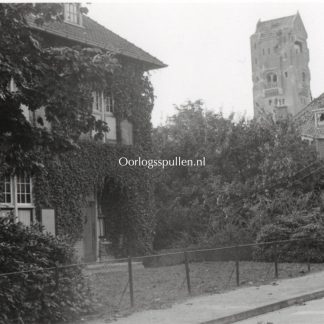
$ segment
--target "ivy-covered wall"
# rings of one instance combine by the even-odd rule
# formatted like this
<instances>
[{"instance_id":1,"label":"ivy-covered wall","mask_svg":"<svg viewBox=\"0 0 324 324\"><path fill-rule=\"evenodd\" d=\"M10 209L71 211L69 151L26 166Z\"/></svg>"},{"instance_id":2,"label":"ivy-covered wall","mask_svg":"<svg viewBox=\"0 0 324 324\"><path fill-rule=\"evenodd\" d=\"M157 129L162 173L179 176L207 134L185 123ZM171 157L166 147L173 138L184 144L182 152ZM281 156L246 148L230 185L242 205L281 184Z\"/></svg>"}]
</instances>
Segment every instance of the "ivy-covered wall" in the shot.
<instances>
[{"instance_id":1,"label":"ivy-covered wall","mask_svg":"<svg viewBox=\"0 0 324 324\"><path fill-rule=\"evenodd\" d=\"M54 208L56 213L57 233L71 236L72 243L76 241L82 237L83 223L82 209L85 205L86 197L97 191L103 211L109 224L109 236L116 251L121 235L125 238L122 248L118 252L125 255L129 252L133 254L143 254L151 251L155 221L152 177L151 170L141 167L120 166L118 162L120 157L135 159L139 157L147 158L152 154L151 141L151 113L154 99L152 87L148 77L134 66L129 65L116 70L113 76L112 86L115 102L115 115L118 125L122 120L127 119L133 124L134 145L126 146L121 144L120 128L117 127L117 145L106 144L93 140L79 141L77 149L59 154L44 156L44 170L35 176L35 184L34 188L36 211L39 214L41 208Z\"/></svg>"}]
</instances>

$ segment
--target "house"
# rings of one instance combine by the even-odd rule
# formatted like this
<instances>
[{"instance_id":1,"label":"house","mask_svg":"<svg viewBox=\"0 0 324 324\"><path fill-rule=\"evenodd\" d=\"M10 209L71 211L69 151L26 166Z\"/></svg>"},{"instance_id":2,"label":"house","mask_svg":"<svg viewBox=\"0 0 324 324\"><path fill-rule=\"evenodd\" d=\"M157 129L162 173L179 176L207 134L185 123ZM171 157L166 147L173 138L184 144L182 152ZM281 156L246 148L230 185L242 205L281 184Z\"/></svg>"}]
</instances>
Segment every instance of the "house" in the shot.
<instances>
[{"instance_id":1,"label":"house","mask_svg":"<svg viewBox=\"0 0 324 324\"><path fill-rule=\"evenodd\" d=\"M165 67L164 63L138 47L109 30L81 12L79 3L64 3L64 21L60 22L56 21L39 26L33 22L32 18L27 19L31 29L42 36L47 45L57 47L78 45L86 47L96 47L114 54L122 65L134 64L142 72ZM34 180L28 174L3 177L0 186L1 193L0 210L1 215L13 214L16 220L29 225L37 219L42 223L47 231L55 234L59 231L57 216L59 212L53 205L43 205L37 216L35 197L35 185ZM129 119L118 120L115 115L114 93L105 94L101 92L93 91L93 114L95 118L106 122L110 131L103 137L103 142L110 145L119 145L132 146L134 141L134 130L135 126ZM84 217L83 222L83 239L76 244L81 258L85 261L97 261L100 251L100 238L106 239L104 232L106 225L100 211L100 205L98 201L98 194L95 189L86 198L86 205L82 209ZM28 109L28 107L22 107L26 119L35 118ZM10 86L11 90L15 92L15 85L13 81ZM44 112L41 108L37 113L44 117ZM45 121L45 126L50 127L49 123ZM110 242L106 242L108 246Z\"/></svg>"},{"instance_id":2,"label":"house","mask_svg":"<svg viewBox=\"0 0 324 324\"><path fill-rule=\"evenodd\" d=\"M308 141L315 146L319 156L322 160L324 157L324 94L322 94L317 98L316 98L297 114L294 117L295 123L299 126L302 138Z\"/></svg>"},{"instance_id":3,"label":"house","mask_svg":"<svg viewBox=\"0 0 324 324\"><path fill-rule=\"evenodd\" d=\"M255 33L250 38L253 88L254 112L254 117L258 118L265 114L270 115L275 119L286 118L288 114L294 116L302 109L311 102L309 59L309 51L307 45L307 33L298 11L295 15L264 21L259 20L257 24Z\"/></svg>"}]
</instances>

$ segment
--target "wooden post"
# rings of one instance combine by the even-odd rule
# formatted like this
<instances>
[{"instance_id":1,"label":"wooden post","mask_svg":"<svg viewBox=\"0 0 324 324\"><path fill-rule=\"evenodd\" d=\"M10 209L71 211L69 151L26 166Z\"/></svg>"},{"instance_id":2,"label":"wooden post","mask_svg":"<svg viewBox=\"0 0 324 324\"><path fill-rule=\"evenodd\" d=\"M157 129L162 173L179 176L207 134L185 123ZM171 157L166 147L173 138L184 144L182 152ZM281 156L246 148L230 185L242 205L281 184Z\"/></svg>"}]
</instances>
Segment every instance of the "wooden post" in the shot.
<instances>
[{"instance_id":1,"label":"wooden post","mask_svg":"<svg viewBox=\"0 0 324 324\"><path fill-rule=\"evenodd\" d=\"M186 273L186 277L187 283L188 293L191 294L191 290L190 273L189 262L188 257L188 253L186 252L184 252L185 267Z\"/></svg>"},{"instance_id":2,"label":"wooden post","mask_svg":"<svg viewBox=\"0 0 324 324\"><path fill-rule=\"evenodd\" d=\"M278 279L278 247L276 243L274 246L274 260L275 274L275 278Z\"/></svg>"},{"instance_id":3,"label":"wooden post","mask_svg":"<svg viewBox=\"0 0 324 324\"><path fill-rule=\"evenodd\" d=\"M130 256L128 258L128 265L129 279L129 283L130 299L131 307L134 307L134 299L133 286L133 282L132 265L132 260Z\"/></svg>"},{"instance_id":4,"label":"wooden post","mask_svg":"<svg viewBox=\"0 0 324 324\"><path fill-rule=\"evenodd\" d=\"M236 254L235 260L236 276L236 283L238 287L240 284L240 280L239 265L239 247L236 247L235 256Z\"/></svg>"}]
</instances>

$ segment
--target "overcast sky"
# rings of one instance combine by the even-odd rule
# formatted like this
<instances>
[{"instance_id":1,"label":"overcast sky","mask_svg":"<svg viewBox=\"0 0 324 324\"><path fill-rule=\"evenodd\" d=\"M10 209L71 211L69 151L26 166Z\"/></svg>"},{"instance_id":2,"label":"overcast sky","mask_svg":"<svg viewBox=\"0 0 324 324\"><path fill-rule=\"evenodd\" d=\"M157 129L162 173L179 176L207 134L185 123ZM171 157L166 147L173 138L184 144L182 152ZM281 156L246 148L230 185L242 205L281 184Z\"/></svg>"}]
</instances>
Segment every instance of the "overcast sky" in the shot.
<instances>
[{"instance_id":1,"label":"overcast sky","mask_svg":"<svg viewBox=\"0 0 324 324\"><path fill-rule=\"evenodd\" d=\"M205 103L206 107L217 111L221 108L225 115L234 112L238 115L246 114L249 118L253 116L253 106L249 36L254 33L258 19L266 20L294 14L299 10L302 19L308 33L308 45L310 52L311 89L313 97L319 96L324 90L324 2L315 2L305 1L280 3L276 2L223 2L214 0L207 2L183 1L177 2L163 1L140 2L130 1L99 3L87 4L90 17L158 58L169 66L166 68L153 71L151 79L155 89L156 100L152 118L153 125L158 125L174 112L173 105L179 105L188 100L202 99Z\"/></svg>"}]
</instances>

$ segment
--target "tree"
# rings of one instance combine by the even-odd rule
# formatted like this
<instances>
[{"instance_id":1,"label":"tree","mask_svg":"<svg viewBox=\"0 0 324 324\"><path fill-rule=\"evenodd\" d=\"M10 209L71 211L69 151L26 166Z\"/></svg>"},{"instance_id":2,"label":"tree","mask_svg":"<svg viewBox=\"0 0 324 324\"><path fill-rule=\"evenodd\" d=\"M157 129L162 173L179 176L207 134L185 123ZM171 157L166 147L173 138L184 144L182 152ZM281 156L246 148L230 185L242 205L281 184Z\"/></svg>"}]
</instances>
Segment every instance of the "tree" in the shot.
<instances>
[{"instance_id":1,"label":"tree","mask_svg":"<svg viewBox=\"0 0 324 324\"><path fill-rule=\"evenodd\" d=\"M306 208L321 204L318 189L318 173L311 174L313 165L319 165L314 147L303 141L291 120L276 122L269 120L262 122L241 120L234 122L232 116L225 118L208 110L204 111L201 101L188 103L178 108L178 113L171 118L166 125L155 130L154 137L161 158L170 159L176 156L194 160L201 156L206 156L206 168L170 168L162 170L156 191L158 210L158 226L156 240L156 247L164 247L167 242L183 245L191 244L208 245L238 243L253 241L262 226L274 221L277 216L291 214L297 208Z\"/></svg>"},{"instance_id":2,"label":"tree","mask_svg":"<svg viewBox=\"0 0 324 324\"><path fill-rule=\"evenodd\" d=\"M98 137L102 136L102 132L108 131L107 125L94 119L91 109L92 99L92 90L105 90L111 84L112 74L119 66L117 60L111 55L95 48L82 48L78 46L68 47L46 47L41 34L30 28L30 20L39 25L49 23L53 20L61 21L62 17L62 6L58 4L40 4L22 3L20 4L0 4L0 11L0 127L0 158L2 169L6 169L10 166L14 172L20 169L32 169L41 165L40 151L61 151L73 147L81 133L86 133L93 129L98 130ZM35 112L42 108L45 110L46 118L51 124L51 132L43 127L44 121L41 116L32 123L27 121L22 110L23 105L27 106L30 112ZM16 86L16 91L12 91L8 86L13 80Z\"/></svg>"}]
</instances>

